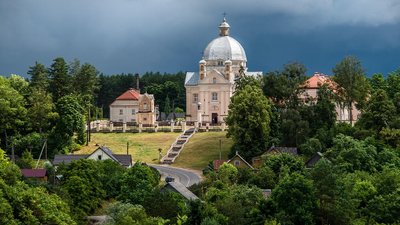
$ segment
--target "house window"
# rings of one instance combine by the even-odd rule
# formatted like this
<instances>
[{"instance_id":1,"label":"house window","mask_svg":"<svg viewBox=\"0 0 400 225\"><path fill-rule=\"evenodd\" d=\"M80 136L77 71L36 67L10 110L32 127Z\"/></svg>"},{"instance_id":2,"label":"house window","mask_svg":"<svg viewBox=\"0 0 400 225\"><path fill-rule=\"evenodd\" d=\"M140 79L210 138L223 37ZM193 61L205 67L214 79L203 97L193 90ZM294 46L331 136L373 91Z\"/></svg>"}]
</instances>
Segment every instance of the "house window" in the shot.
<instances>
[{"instance_id":1,"label":"house window","mask_svg":"<svg viewBox=\"0 0 400 225\"><path fill-rule=\"evenodd\" d=\"M119 114L122 115L123 115L123 109L120 109Z\"/></svg>"},{"instance_id":2,"label":"house window","mask_svg":"<svg viewBox=\"0 0 400 225\"><path fill-rule=\"evenodd\" d=\"M239 160L235 160L234 163L235 166L240 166L240 161Z\"/></svg>"},{"instance_id":3,"label":"house window","mask_svg":"<svg viewBox=\"0 0 400 225\"><path fill-rule=\"evenodd\" d=\"M123 119L119 119L119 122L123 122Z\"/></svg>"},{"instance_id":4,"label":"house window","mask_svg":"<svg viewBox=\"0 0 400 225\"><path fill-rule=\"evenodd\" d=\"M218 61L218 66L222 66L223 65L223 61Z\"/></svg>"},{"instance_id":5,"label":"house window","mask_svg":"<svg viewBox=\"0 0 400 225\"><path fill-rule=\"evenodd\" d=\"M212 94L212 101L218 101L218 93L214 92Z\"/></svg>"},{"instance_id":6,"label":"house window","mask_svg":"<svg viewBox=\"0 0 400 225\"><path fill-rule=\"evenodd\" d=\"M136 113L135 109L132 109L132 115L135 115Z\"/></svg>"},{"instance_id":7,"label":"house window","mask_svg":"<svg viewBox=\"0 0 400 225\"><path fill-rule=\"evenodd\" d=\"M144 103L143 105L143 109L146 110L148 109L148 107L147 103Z\"/></svg>"},{"instance_id":8,"label":"house window","mask_svg":"<svg viewBox=\"0 0 400 225\"><path fill-rule=\"evenodd\" d=\"M214 76L213 81L213 83L216 84L216 78Z\"/></svg>"},{"instance_id":9,"label":"house window","mask_svg":"<svg viewBox=\"0 0 400 225\"><path fill-rule=\"evenodd\" d=\"M98 160L102 160L102 155L98 155Z\"/></svg>"},{"instance_id":10,"label":"house window","mask_svg":"<svg viewBox=\"0 0 400 225\"><path fill-rule=\"evenodd\" d=\"M196 93L194 94L193 95L193 103L197 103L198 101L198 94Z\"/></svg>"}]
</instances>

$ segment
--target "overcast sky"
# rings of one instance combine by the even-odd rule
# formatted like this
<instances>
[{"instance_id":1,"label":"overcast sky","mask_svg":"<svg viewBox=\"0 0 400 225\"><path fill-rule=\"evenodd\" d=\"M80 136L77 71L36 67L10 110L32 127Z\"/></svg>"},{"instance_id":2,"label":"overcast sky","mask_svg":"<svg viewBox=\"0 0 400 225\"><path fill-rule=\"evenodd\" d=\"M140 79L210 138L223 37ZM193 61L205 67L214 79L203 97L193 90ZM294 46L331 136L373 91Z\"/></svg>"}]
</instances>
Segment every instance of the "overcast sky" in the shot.
<instances>
[{"instance_id":1,"label":"overcast sky","mask_svg":"<svg viewBox=\"0 0 400 225\"><path fill-rule=\"evenodd\" d=\"M94 65L101 72L106 74L127 73L142 73L148 71L173 72L197 70L201 54L208 43L218 35L218 26L222 19L222 13L227 12L227 20L231 27L231 35L242 44L247 53L249 71L268 71L280 69L287 62L301 62L307 67L309 76L316 71L331 75L332 68L346 55L356 55L362 62L367 74L380 73L386 74L400 67L400 0L230 0L65 0L0 0L0 74L7 76L12 73L25 76L29 68L37 61L49 66L54 58L61 56L70 61L76 58Z\"/></svg>"}]
</instances>

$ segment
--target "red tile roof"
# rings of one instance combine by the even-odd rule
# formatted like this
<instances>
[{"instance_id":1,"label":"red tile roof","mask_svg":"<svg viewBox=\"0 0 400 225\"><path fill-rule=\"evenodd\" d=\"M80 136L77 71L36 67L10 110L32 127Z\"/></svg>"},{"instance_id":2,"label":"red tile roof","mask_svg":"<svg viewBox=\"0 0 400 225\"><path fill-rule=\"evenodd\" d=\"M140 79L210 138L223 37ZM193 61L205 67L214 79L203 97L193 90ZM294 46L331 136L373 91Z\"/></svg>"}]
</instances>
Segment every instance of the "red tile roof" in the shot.
<instances>
[{"instance_id":1,"label":"red tile roof","mask_svg":"<svg viewBox=\"0 0 400 225\"><path fill-rule=\"evenodd\" d=\"M320 88L323 84L327 84L331 87L333 82L328 75L326 75L321 73L315 72L314 75L305 82L305 88L312 89L316 89Z\"/></svg>"},{"instance_id":2,"label":"red tile roof","mask_svg":"<svg viewBox=\"0 0 400 225\"><path fill-rule=\"evenodd\" d=\"M42 178L46 176L47 172L47 170L45 169L21 169L22 175L27 178L35 177L36 178Z\"/></svg>"},{"instance_id":3,"label":"red tile roof","mask_svg":"<svg viewBox=\"0 0 400 225\"><path fill-rule=\"evenodd\" d=\"M117 96L116 100L139 100L140 94L137 90L131 88L131 89L128 90L118 97Z\"/></svg>"}]
</instances>

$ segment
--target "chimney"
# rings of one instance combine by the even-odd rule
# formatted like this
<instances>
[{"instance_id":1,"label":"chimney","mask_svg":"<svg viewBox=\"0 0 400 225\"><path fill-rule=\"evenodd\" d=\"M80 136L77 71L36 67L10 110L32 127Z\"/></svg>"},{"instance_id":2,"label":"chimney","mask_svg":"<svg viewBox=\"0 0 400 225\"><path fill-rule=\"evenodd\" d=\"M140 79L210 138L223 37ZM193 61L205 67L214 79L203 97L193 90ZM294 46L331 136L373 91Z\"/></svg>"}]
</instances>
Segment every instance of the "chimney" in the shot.
<instances>
[{"instance_id":1,"label":"chimney","mask_svg":"<svg viewBox=\"0 0 400 225\"><path fill-rule=\"evenodd\" d=\"M139 74L135 74L136 80L136 88L139 92L140 94L139 83Z\"/></svg>"}]
</instances>

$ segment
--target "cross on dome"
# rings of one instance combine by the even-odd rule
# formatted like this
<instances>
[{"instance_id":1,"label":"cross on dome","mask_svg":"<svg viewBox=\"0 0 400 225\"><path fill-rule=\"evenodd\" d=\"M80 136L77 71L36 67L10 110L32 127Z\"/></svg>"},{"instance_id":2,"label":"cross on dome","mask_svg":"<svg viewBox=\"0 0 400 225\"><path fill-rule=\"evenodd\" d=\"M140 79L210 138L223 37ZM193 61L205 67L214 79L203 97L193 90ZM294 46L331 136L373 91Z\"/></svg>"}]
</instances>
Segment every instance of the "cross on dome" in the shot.
<instances>
[{"instance_id":1,"label":"cross on dome","mask_svg":"<svg viewBox=\"0 0 400 225\"><path fill-rule=\"evenodd\" d=\"M230 26L229 25L226 21L226 14L224 11L223 16L223 20L219 27L220 31L219 35L222 36L229 36L229 30Z\"/></svg>"}]
</instances>

